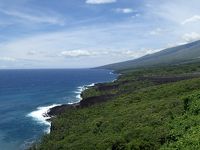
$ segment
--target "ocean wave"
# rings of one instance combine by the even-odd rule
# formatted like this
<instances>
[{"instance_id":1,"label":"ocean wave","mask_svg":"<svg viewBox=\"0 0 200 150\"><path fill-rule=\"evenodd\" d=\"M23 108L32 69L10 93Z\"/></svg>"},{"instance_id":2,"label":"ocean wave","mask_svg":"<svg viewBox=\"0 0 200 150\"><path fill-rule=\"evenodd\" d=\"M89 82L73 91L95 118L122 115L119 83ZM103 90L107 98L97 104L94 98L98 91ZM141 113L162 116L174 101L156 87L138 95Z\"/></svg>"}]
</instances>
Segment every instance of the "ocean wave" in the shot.
<instances>
[{"instance_id":1,"label":"ocean wave","mask_svg":"<svg viewBox=\"0 0 200 150\"><path fill-rule=\"evenodd\" d=\"M46 114L50 111L50 109L57 106L61 106L63 104L52 104L54 105L39 107L34 111L33 111L28 114L27 113L27 117L30 117L35 121L39 123L47 126L47 130L46 128L45 131L46 133L50 133L50 128L51 124L50 121L48 121L51 117ZM72 104L80 102L82 99L81 94L82 92L90 87L94 86L96 84L94 83L91 84L83 86L79 86L75 92L77 95L76 94L77 102L70 102L67 104Z\"/></svg>"},{"instance_id":2,"label":"ocean wave","mask_svg":"<svg viewBox=\"0 0 200 150\"><path fill-rule=\"evenodd\" d=\"M82 100L81 94L82 92L90 87L94 86L96 84L94 83L91 84L82 86L79 86L75 92L77 94L76 97L79 101ZM73 104L73 103L72 102L72 104Z\"/></svg>"},{"instance_id":3,"label":"ocean wave","mask_svg":"<svg viewBox=\"0 0 200 150\"><path fill-rule=\"evenodd\" d=\"M39 123L47 126L47 130L46 128L45 130L46 133L50 133L50 129L51 123L48 121L47 120L51 118L47 115L47 114L51 108L62 105L60 104L52 104L54 105L47 106L39 107L34 111L33 111L28 114L27 113L27 117L31 117L31 118Z\"/></svg>"},{"instance_id":4,"label":"ocean wave","mask_svg":"<svg viewBox=\"0 0 200 150\"><path fill-rule=\"evenodd\" d=\"M114 80L111 81L113 82L118 81L116 80L118 79L114 79Z\"/></svg>"}]
</instances>

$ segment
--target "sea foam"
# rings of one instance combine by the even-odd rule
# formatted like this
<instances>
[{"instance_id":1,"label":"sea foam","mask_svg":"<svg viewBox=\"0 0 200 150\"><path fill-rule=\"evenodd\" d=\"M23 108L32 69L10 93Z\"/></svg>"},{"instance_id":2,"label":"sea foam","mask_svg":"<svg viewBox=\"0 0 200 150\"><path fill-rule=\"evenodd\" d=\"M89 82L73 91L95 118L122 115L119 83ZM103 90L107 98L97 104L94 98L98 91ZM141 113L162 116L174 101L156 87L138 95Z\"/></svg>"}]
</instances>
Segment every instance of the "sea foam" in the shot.
<instances>
[{"instance_id":1,"label":"sea foam","mask_svg":"<svg viewBox=\"0 0 200 150\"><path fill-rule=\"evenodd\" d=\"M52 104L54 105L39 107L34 111L33 111L28 114L27 113L27 117L31 117L34 120L39 123L47 126L47 129L45 131L46 133L50 133L50 129L51 123L47 120L51 118L51 117L46 114L50 111L50 109L57 106L61 106L63 104ZM77 94L76 97L77 101L75 102L70 102L67 104L72 104L80 102L82 99L81 94L82 92L90 87L94 86L96 84L94 83L91 84L83 86L79 86L75 92Z\"/></svg>"},{"instance_id":2,"label":"sea foam","mask_svg":"<svg viewBox=\"0 0 200 150\"><path fill-rule=\"evenodd\" d=\"M82 100L81 94L82 92L90 87L94 86L96 84L94 83L91 84L82 86L80 86L76 89L78 90L74 92L78 95L76 97L79 101Z\"/></svg>"},{"instance_id":3,"label":"sea foam","mask_svg":"<svg viewBox=\"0 0 200 150\"><path fill-rule=\"evenodd\" d=\"M27 117L30 117L34 120L41 124L43 124L47 126L47 130L46 128L45 132L48 133L50 132L50 128L51 124L49 121L46 120L50 119L50 115L49 117L47 114L51 108L62 105L60 104L52 104L54 105L47 106L39 107L34 111L33 111L28 114L27 113Z\"/></svg>"}]
</instances>

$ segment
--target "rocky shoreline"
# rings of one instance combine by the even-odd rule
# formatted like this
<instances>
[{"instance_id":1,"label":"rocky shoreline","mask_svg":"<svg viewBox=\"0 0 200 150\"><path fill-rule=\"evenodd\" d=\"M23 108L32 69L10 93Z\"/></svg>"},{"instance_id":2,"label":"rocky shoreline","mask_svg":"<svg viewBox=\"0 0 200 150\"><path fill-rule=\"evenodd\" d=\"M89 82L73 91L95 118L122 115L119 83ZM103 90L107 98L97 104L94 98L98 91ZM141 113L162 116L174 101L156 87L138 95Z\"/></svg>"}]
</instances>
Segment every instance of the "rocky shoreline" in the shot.
<instances>
[{"instance_id":1,"label":"rocky shoreline","mask_svg":"<svg viewBox=\"0 0 200 150\"><path fill-rule=\"evenodd\" d=\"M50 117L54 117L61 114L67 110L68 109L77 109L91 106L92 105L100 103L105 102L117 95L112 95L114 94L106 95L94 96L92 97L82 98L82 94L84 91L84 90L83 90L80 95L81 99L80 102L79 102L72 104L65 104L57 106L54 107L50 109L46 115ZM189 74L191 75L177 76L167 76L163 77L159 76L153 77L138 77L137 81L142 80L147 80L155 83L156 84L161 84L175 82L194 78L199 77L199 74ZM98 83L91 86L86 86L85 90L87 90L89 88L95 87L96 88L101 91L106 90L108 90L118 88L119 85L118 84L109 86L103 83ZM122 81L121 84L124 84Z\"/></svg>"},{"instance_id":2,"label":"rocky shoreline","mask_svg":"<svg viewBox=\"0 0 200 150\"><path fill-rule=\"evenodd\" d=\"M115 95L100 95L102 96L97 96L85 98L81 100L80 101L80 102L72 104L65 104L58 106L56 106L50 109L47 113L48 116L50 117L54 117L61 114L67 110L68 109L76 109L88 107L92 105L100 103L105 102L110 98L114 96Z\"/></svg>"},{"instance_id":3,"label":"rocky shoreline","mask_svg":"<svg viewBox=\"0 0 200 150\"><path fill-rule=\"evenodd\" d=\"M66 110L73 109L78 109L88 107L93 105L102 103L107 101L115 96L116 95L111 94L109 95L105 95L95 96L91 97L83 98L83 92L89 88L94 88L94 87L99 89L100 90L107 90L111 88L115 88L117 87L112 87L108 86L103 83L97 83L95 84L89 85L84 87L84 89L80 94L80 101L72 104L65 104L59 105L49 109L48 112L43 116L49 116L47 117L51 119L47 119L47 121L51 122L52 118L56 117L56 116L60 115L66 111ZM52 131L52 122L51 124L50 131ZM116 79L112 82L114 82L118 79Z\"/></svg>"}]
</instances>

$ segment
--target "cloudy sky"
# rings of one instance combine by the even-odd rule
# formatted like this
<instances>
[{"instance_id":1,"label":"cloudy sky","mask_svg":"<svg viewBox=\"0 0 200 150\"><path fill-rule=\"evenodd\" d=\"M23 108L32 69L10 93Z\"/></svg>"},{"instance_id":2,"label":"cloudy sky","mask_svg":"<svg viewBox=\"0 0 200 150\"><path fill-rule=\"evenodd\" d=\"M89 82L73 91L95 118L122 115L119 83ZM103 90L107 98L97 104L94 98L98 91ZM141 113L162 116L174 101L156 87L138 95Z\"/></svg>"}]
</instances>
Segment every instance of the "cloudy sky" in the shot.
<instances>
[{"instance_id":1,"label":"cloudy sky","mask_svg":"<svg viewBox=\"0 0 200 150\"><path fill-rule=\"evenodd\" d=\"M0 69L19 68L73 68L92 67L136 58L166 48L200 39L200 0L191 0L187 1L181 0L0 0Z\"/></svg>"}]
</instances>

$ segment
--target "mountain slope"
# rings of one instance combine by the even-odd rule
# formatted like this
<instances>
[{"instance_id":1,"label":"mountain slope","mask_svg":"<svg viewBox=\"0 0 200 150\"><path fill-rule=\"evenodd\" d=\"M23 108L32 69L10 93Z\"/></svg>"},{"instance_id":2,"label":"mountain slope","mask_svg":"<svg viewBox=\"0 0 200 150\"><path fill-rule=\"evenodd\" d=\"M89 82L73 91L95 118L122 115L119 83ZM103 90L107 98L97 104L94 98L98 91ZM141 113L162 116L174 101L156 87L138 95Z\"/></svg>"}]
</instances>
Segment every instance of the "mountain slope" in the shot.
<instances>
[{"instance_id":1,"label":"mountain slope","mask_svg":"<svg viewBox=\"0 0 200 150\"><path fill-rule=\"evenodd\" d=\"M120 70L134 68L152 66L161 65L176 64L198 61L200 61L200 41L196 41L191 43L175 47L166 49L156 53L144 56L140 58L133 60L107 65L100 67L100 68L116 70Z\"/></svg>"}]
</instances>

